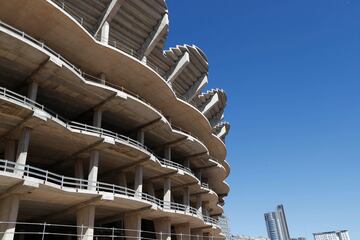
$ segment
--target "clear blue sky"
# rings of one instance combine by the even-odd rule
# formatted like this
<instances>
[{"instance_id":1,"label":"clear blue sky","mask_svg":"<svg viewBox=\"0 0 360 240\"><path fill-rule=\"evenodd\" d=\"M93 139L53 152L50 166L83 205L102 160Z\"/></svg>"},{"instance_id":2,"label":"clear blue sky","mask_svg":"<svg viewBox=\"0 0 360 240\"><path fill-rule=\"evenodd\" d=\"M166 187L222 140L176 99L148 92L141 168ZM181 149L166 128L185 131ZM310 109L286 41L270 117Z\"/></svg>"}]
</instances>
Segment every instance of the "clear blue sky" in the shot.
<instances>
[{"instance_id":1,"label":"clear blue sky","mask_svg":"<svg viewBox=\"0 0 360 240\"><path fill-rule=\"evenodd\" d=\"M227 139L228 149L228 159L232 167L232 172L228 180L232 188L226 203L226 212L230 219L233 234L266 235L263 213L274 209L277 204L284 203L291 235L312 238L313 232L341 229L348 229L353 240L360 240L360 0L168 0L171 26L167 46L186 43L199 45L208 56L210 66L209 87L223 87L228 93L226 119L232 123L231 132Z\"/></svg>"}]
</instances>

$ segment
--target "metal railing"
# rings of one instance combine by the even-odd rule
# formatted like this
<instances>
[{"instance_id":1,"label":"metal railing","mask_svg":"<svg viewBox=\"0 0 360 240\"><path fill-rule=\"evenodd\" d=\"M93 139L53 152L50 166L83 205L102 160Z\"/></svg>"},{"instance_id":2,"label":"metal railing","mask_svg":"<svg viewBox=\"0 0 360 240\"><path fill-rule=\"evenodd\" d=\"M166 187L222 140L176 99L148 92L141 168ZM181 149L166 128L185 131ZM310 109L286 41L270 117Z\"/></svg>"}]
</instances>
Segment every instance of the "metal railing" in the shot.
<instances>
[{"instance_id":1,"label":"metal railing","mask_svg":"<svg viewBox=\"0 0 360 240\"><path fill-rule=\"evenodd\" d=\"M117 90L121 91L138 99L150 106L158 112L163 116L165 115L160 110L155 107L148 101L144 98L133 92L123 87L113 83L108 82L100 78L94 76L83 71L77 67L61 55L53 50L42 42L32 37L24 32L17 29L5 23L0 20L0 26L1 26L9 30L25 39L30 41L48 52L62 61L77 73L85 79L93 82L103 84L107 86L111 87ZM191 136L200 141L197 137L191 134L191 132L185 130L172 124L171 123L171 127L176 130L180 131Z\"/></svg>"},{"instance_id":2,"label":"metal railing","mask_svg":"<svg viewBox=\"0 0 360 240\"><path fill-rule=\"evenodd\" d=\"M205 236L201 235L180 234L169 232L157 232L133 229L101 227L95 226L96 227L91 227L84 225L56 224L52 223L20 222L14 222L0 221L0 229L6 229L10 225L15 225L16 229L13 231L0 232L0 236L4 234L13 235L17 238L21 236L33 239L51 239L55 237L59 237L69 239L100 239L135 239L139 240L141 239L146 240L157 239L164 240L171 236L179 240L201 240L204 238L209 240L224 239L224 237ZM89 228L93 229L93 233L91 235L85 230Z\"/></svg>"},{"instance_id":3,"label":"metal railing","mask_svg":"<svg viewBox=\"0 0 360 240\"><path fill-rule=\"evenodd\" d=\"M104 136L112 138L116 140L123 141L131 145L142 149L146 151L149 155L153 155L159 164L182 170L193 176L195 178L197 178L190 168L184 166L178 163L159 157L153 152L143 144L127 136L113 132L112 131L73 121L69 121L48 109L42 105L24 96L14 92L0 86L0 96L2 96L29 106L32 110L37 109L44 111L56 119L62 121L67 128L77 130L81 132L88 132L97 134L100 136Z\"/></svg>"},{"instance_id":4,"label":"metal railing","mask_svg":"<svg viewBox=\"0 0 360 240\"><path fill-rule=\"evenodd\" d=\"M109 183L89 181L84 179L69 177L61 175L28 165L25 165L10 161L0 159L0 171L5 172L14 173L24 177L29 177L34 178L43 182L43 184L51 183L56 185L62 189L66 188L81 189L86 189L95 191L99 193L102 192L110 193L114 195L120 195L132 198L135 200L142 200L156 205L164 210L172 210L186 214L194 215L202 219L207 223L216 224L216 220L204 215L200 211L193 207L182 204L159 199L147 193L139 192L129 188Z\"/></svg>"}]
</instances>

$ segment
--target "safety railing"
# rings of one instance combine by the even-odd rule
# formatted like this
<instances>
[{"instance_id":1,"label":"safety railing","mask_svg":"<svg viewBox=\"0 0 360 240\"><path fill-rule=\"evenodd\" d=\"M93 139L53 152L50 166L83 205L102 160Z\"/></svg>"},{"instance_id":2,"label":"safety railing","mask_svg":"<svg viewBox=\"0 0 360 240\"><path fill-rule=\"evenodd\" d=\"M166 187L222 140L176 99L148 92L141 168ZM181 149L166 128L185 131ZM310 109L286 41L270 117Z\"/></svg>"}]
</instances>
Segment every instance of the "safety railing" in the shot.
<instances>
[{"instance_id":1,"label":"safety railing","mask_svg":"<svg viewBox=\"0 0 360 240\"><path fill-rule=\"evenodd\" d=\"M209 184L204 182L202 182L201 185L201 187L208 189L210 189L209 186Z\"/></svg>"},{"instance_id":2,"label":"safety railing","mask_svg":"<svg viewBox=\"0 0 360 240\"><path fill-rule=\"evenodd\" d=\"M171 161L167 159L158 157L159 162L164 165L172 167L177 169L182 170L190 174L191 175L195 176L195 174L191 169L180 164L176 162Z\"/></svg>"},{"instance_id":3,"label":"safety railing","mask_svg":"<svg viewBox=\"0 0 360 240\"><path fill-rule=\"evenodd\" d=\"M200 218L209 223L214 224L215 218L210 223L209 217L205 216L198 210L190 206L173 202L161 200L147 193L139 192L129 188L109 183L89 181L84 179L69 177L38 168L29 165L25 165L10 161L0 159L0 171L14 173L25 177L29 177L34 178L41 181L45 184L50 183L56 185L62 189L66 188L83 189L94 190L92 191L111 193L115 195L120 195L136 199L140 199L156 205L166 210L170 210L179 211L185 214L195 215Z\"/></svg>"},{"instance_id":4,"label":"safety railing","mask_svg":"<svg viewBox=\"0 0 360 240\"><path fill-rule=\"evenodd\" d=\"M17 239L23 237L27 239L70 239L112 239L110 240L119 239L149 240L156 239L165 240L169 238L181 240L200 240L205 239L212 240L225 238L222 236L202 235L196 235L168 232L158 232L141 230L110 227L104 227L80 225L60 224L50 223L42 222L44 223L32 222L16 222L0 221L0 229L3 230L0 235L13 235ZM93 229L93 233L91 234L85 230L90 228ZM16 226L16 229L8 229L8 226Z\"/></svg>"},{"instance_id":5,"label":"safety railing","mask_svg":"<svg viewBox=\"0 0 360 240\"><path fill-rule=\"evenodd\" d=\"M0 20L0 26L1 26L24 38L25 39L30 41L43 49L47 51L65 63L69 68L74 70L78 74L87 80L105 85L121 91L138 99L150 106L157 111L162 115L164 115L160 110L156 108L148 101L144 98L133 92L123 87L113 83L108 82L103 79L94 76L83 71L77 67L61 55L53 50L42 42L32 37L24 32L17 29L5 23ZM200 141L197 137L192 135L191 132L185 130L171 123L171 127L176 130L180 131L189 135ZM50 111L52 110L47 109Z\"/></svg>"}]
</instances>

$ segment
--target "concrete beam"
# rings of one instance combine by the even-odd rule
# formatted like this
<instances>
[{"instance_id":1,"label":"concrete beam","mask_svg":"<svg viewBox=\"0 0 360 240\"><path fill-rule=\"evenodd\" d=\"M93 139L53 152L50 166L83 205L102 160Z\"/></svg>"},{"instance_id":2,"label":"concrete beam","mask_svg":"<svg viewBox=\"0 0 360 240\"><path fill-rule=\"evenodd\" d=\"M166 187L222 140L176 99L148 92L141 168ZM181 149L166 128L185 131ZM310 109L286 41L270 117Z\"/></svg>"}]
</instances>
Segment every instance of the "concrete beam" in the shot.
<instances>
[{"instance_id":1,"label":"concrete beam","mask_svg":"<svg viewBox=\"0 0 360 240\"><path fill-rule=\"evenodd\" d=\"M31 113L25 117L22 121L13 128L8 131L1 136L0 139L13 138L10 136L15 135L16 132L22 128L32 119L33 115L33 113Z\"/></svg>"},{"instance_id":2,"label":"concrete beam","mask_svg":"<svg viewBox=\"0 0 360 240\"><path fill-rule=\"evenodd\" d=\"M204 191L199 192L195 193L192 193L191 196L195 196L196 197L206 194L207 194L211 191L206 190Z\"/></svg>"},{"instance_id":3,"label":"concrete beam","mask_svg":"<svg viewBox=\"0 0 360 240\"><path fill-rule=\"evenodd\" d=\"M193 171L200 170L208 169L213 168L219 166L215 164L213 165L206 166L194 168L192 169Z\"/></svg>"},{"instance_id":4,"label":"concrete beam","mask_svg":"<svg viewBox=\"0 0 360 240\"><path fill-rule=\"evenodd\" d=\"M139 56L145 60L151 53L156 46L157 44L166 33L169 25L169 22L168 13L165 13L162 18L154 29L149 35L141 47L139 51Z\"/></svg>"},{"instance_id":5,"label":"concrete beam","mask_svg":"<svg viewBox=\"0 0 360 240\"><path fill-rule=\"evenodd\" d=\"M0 200L8 197L15 194L18 195L26 194L33 191L35 189L39 187L39 184L32 181L25 180L21 180L20 182L8 188L5 192L0 195Z\"/></svg>"},{"instance_id":6,"label":"concrete beam","mask_svg":"<svg viewBox=\"0 0 360 240\"><path fill-rule=\"evenodd\" d=\"M97 23L95 29L96 29L94 35L95 36L97 35L103 26L105 22L106 22L110 23L113 18L117 13L125 1L126 0L112 0L106 9L102 16Z\"/></svg>"},{"instance_id":7,"label":"concrete beam","mask_svg":"<svg viewBox=\"0 0 360 240\"><path fill-rule=\"evenodd\" d=\"M196 97L201 91L208 83L208 76L205 74L203 74L191 87L184 95L185 99L187 99L188 102L192 101L194 97Z\"/></svg>"},{"instance_id":8,"label":"concrete beam","mask_svg":"<svg viewBox=\"0 0 360 240\"><path fill-rule=\"evenodd\" d=\"M61 216L75 212L85 207L90 206L96 205L96 203L102 200L109 200L105 198L102 197L104 196L98 196L86 201L67 208L63 210L59 211L46 215L43 216L39 218L38 217L39 221L43 221L46 220L47 222L55 219Z\"/></svg>"},{"instance_id":9,"label":"concrete beam","mask_svg":"<svg viewBox=\"0 0 360 240\"><path fill-rule=\"evenodd\" d=\"M125 165L109 171L103 173L99 176L108 176L116 174L119 172L125 172L130 169L131 169L140 164L141 164L146 161L150 159L150 157L146 157L138 160L132 163L128 164Z\"/></svg>"},{"instance_id":10,"label":"concrete beam","mask_svg":"<svg viewBox=\"0 0 360 240\"><path fill-rule=\"evenodd\" d=\"M205 103L201 106L199 110L203 113L202 114L206 115L214 106L219 100L219 98L218 93L215 93L210 99L210 100Z\"/></svg>"},{"instance_id":11,"label":"concrete beam","mask_svg":"<svg viewBox=\"0 0 360 240\"><path fill-rule=\"evenodd\" d=\"M178 171L176 170L174 171L173 171L169 173L164 174L152 177L146 179L146 181L151 181L162 178L166 178L176 174Z\"/></svg>"},{"instance_id":12,"label":"concrete beam","mask_svg":"<svg viewBox=\"0 0 360 240\"><path fill-rule=\"evenodd\" d=\"M182 159L189 160L195 160L202 157L206 156L206 157L210 154L207 152L204 152L200 153L186 156Z\"/></svg>"},{"instance_id":13,"label":"concrete beam","mask_svg":"<svg viewBox=\"0 0 360 240\"><path fill-rule=\"evenodd\" d=\"M154 147L153 148L155 151L160 149L163 148L170 148L178 146L178 145L187 140L188 140L188 137L183 137L178 139L177 139L173 141L161 144Z\"/></svg>"},{"instance_id":14,"label":"concrete beam","mask_svg":"<svg viewBox=\"0 0 360 240\"><path fill-rule=\"evenodd\" d=\"M102 144L104 141L105 140L101 139L89 145L84 148L77 151L71 154L64 159L57 161L49 167L50 171L52 169L58 168L68 163L72 160L78 157L79 155L92 150Z\"/></svg>"},{"instance_id":15,"label":"concrete beam","mask_svg":"<svg viewBox=\"0 0 360 240\"><path fill-rule=\"evenodd\" d=\"M172 84L175 80L185 68L190 62L190 57L188 52L185 52L183 56L179 59L175 66L167 73L167 82L170 84Z\"/></svg>"},{"instance_id":16,"label":"concrete beam","mask_svg":"<svg viewBox=\"0 0 360 240\"><path fill-rule=\"evenodd\" d=\"M80 119L80 118L89 114L93 112L99 111L103 111L107 109L107 108L116 98L120 96L118 93L114 93L94 106L79 114L75 117L72 119ZM119 99L121 99L120 97Z\"/></svg>"},{"instance_id":17,"label":"concrete beam","mask_svg":"<svg viewBox=\"0 0 360 240\"><path fill-rule=\"evenodd\" d=\"M129 135L129 134L141 131L145 132L149 130L154 127L158 123L162 120L165 120L160 117L158 118L157 118L149 122L136 127L137 128L132 129L129 131L127 131L127 135Z\"/></svg>"},{"instance_id":18,"label":"concrete beam","mask_svg":"<svg viewBox=\"0 0 360 240\"><path fill-rule=\"evenodd\" d=\"M199 182L195 181L197 182L192 182L188 183L175 186L172 187L173 190L181 188L183 188L199 184Z\"/></svg>"}]
</instances>

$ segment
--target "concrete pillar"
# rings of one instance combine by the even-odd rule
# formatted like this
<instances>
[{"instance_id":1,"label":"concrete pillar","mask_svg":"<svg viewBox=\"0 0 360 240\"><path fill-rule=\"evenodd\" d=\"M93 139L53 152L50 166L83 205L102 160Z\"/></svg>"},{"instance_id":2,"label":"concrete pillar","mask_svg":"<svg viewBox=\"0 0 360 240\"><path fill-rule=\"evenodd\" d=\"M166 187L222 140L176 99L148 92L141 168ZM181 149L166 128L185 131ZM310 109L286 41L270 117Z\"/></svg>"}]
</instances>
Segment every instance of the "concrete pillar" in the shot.
<instances>
[{"instance_id":1,"label":"concrete pillar","mask_svg":"<svg viewBox=\"0 0 360 240\"><path fill-rule=\"evenodd\" d=\"M31 82L28 87L27 97L32 100L35 101L36 101L38 89L38 83L34 82Z\"/></svg>"},{"instance_id":2,"label":"concrete pillar","mask_svg":"<svg viewBox=\"0 0 360 240\"><path fill-rule=\"evenodd\" d=\"M125 238L129 240L140 240L141 238L141 215L138 213L134 213L130 214L125 214L124 219L124 228L126 229L125 232Z\"/></svg>"},{"instance_id":3,"label":"concrete pillar","mask_svg":"<svg viewBox=\"0 0 360 240\"><path fill-rule=\"evenodd\" d=\"M164 158L170 160L171 160L171 147L166 146L164 149Z\"/></svg>"},{"instance_id":4,"label":"concrete pillar","mask_svg":"<svg viewBox=\"0 0 360 240\"><path fill-rule=\"evenodd\" d=\"M191 235L190 229L190 225L189 223L185 223L183 224L179 224L174 226L175 232L177 237L175 238L177 239L186 240L190 240L191 238L190 233Z\"/></svg>"},{"instance_id":5,"label":"concrete pillar","mask_svg":"<svg viewBox=\"0 0 360 240\"><path fill-rule=\"evenodd\" d=\"M208 216L209 216L209 209L208 205L209 207L209 202L204 202L203 201L202 208L203 215Z\"/></svg>"},{"instance_id":6,"label":"concrete pillar","mask_svg":"<svg viewBox=\"0 0 360 240\"><path fill-rule=\"evenodd\" d=\"M104 84L106 83L106 74L104 73L100 73L100 75L101 83Z\"/></svg>"},{"instance_id":7,"label":"concrete pillar","mask_svg":"<svg viewBox=\"0 0 360 240\"><path fill-rule=\"evenodd\" d=\"M107 21L105 22L104 23L101 29L101 42L105 44L108 44L109 39L110 27L109 23Z\"/></svg>"},{"instance_id":8,"label":"concrete pillar","mask_svg":"<svg viewBox=\"0 0 360 240\"><path fill-rule=\"evenodd\" d=\"M31 129L26 127L22 130L20 137L17 149L16 159L16 163L18 164L25 165L26 163L28 152L28 150L30 138ZM24 166L20 166L16 172L15 170L15 173L20 174L22 174L25 168Z\"/></svg>"},{"instance_id":9,"label":"concrete pillar","mask_svg":"<svg viewBox=\"0 0 360 240\"><path fill-rule=\"evenodd\" d=\"M4 156L5 160L14 161L15 161L16 148L16 144L15 140L10 140L10 139L6 141L5 146L5 151Z\"/></svg>"},{"instance_id":10,"label":"concrete pillar","mask_svg":"<svg viewBox=\"0 0 360 240\"><path fill-rule=\"evenodd\" d=\"M203 234L203 240L211 240L212 239L212 235L208 232L204 233Z\"/></svg>"},{"instance_id":11,"label":"concrete pillar","mask_svg":"<svg viewBox=\"0 0 360 240\"><path fill-rule=\"evenodd\" d=\"M87 206L78 210L76 214L77 219L77 223L78 229L77 227L78 240L93 240L94 231L95 211L95 206Z\"/></svg>"},{"instance_id":12,"label":"concrete pillar","mask_svg":"<svg viewBox=\"0 0 360 240\"><path fill-rule=\"evenodd\" d=\"M164 240L171 240L171 219L167 217L162 218L156 219L154 221L154 225L157 238L157 239Z\"/></svg>"},{"instance_id":13,"label":"concrete pillar","mask_svg":"<svg viewBox=\"0 0 360 240\"><path fill-rule=\"evenodd\" d=\"M98 176L99 155L99 151L98 150L94 150L90 152L89 170L88 178L89 184L88 189L91 190L96 190L96 184Z\"/></svg>"},{"instance_id":14,"label":"concrete pillar","mask_svg":"<svg viewBox=\"0 0 360 240\"><path fill-rule=\"evenodd\" d=\"M186 167L190 168L190 161L191 160L187 159L183 161L183 165Z\"/></svg>"},{"instance_id":15,"label":"concrete pillar","mask_svg":"<svg viewBox=\"0 0 360 240\"><path fill-rule=\"evenodd\" d=\"M202 230L196 229L198 230L191 230L191 235L193 235L193 239L198 240L202 240L203 238L203 230Z\"/></svg>"},{"instance_id":16,"label":"concrete pillar","mask_svg":"<svg viewBox=\"0 0 360 240\"><path fill-rule=\"evenodd\" d=\"M202 179L202 172L203 171L200 170L196 171L195 175L200 181L201 183Z\"/></svg>"},{"instance_id":17,"label":"concrete pillar","mask_svg":"<svg viewBox=\"0 0 360 240\"><path fill-rule=\"evenodd\" d=\"M102 122L102 111L100 110L96 110L95 112L94 110L93 121L93 126L96 127L101 128Z\"/></svg>"},{"instance_id":18,"label":"concrete pillar","mask_svg":"<svg viewBox=\"0 0 360 240\"><path fill-rule=\"evenodd\" d=\"M190 192L189 187L185 187L183 190L183 204L187 206L190 206Z\"/></svg>"},{"instance_id":19,"label":"concrete pillar","mask_svg":"<svg viewBox=\"0 0 360 240\"><path fill-rule=\"evenodd\" d=\"M118 182L120 186L127 188L127 182L126 173L124 172L120 172L118 178Z\"/></svg>"},{"instance_id":20,"label":"concrete pillar","mask_svg":"<svg viewBox=\"0 0 360 240\"><path fill-rule=\"evenodd\" d=\"M155 192L153 183L151 182L150 181L147 185L147 190L150 195L155 196Z\"/></svg>"},{"instance_id":21,"label":"concrete pillar","mask_svg":"<svg viewBox=\"0 0 360 240\"><path fill-rule=\"evenodd\" d=\"M142 130L141 130L137 132L137 141L144 145L145 137L145 132Z\"/></svg>"},{"instance_id":22,"label":"concrete pillar","mask_svg":"<svg viewBox=\"0 0 360 240\"><path fill-rule=\"evenodd\" d=\"M138 194L137 197L141 198L141 194L143 191L143 167L142 165L138 165L135 169L135 174L134 189L137 193Z\"/></svg>"},{"instance_id":23,"label":"concrete pillar","mask_svg":"<svg viewBox=\"0 0 360 240\"><path fill-rule=\"evenodd\" d=\"M17 195L11 195L7 197L0 200L0 221L11 222L16 222L17 220L18 211L19 207L19 196ZM14 223L10 223L6 224L0 223L0 234L0 238L3 240L13 240L14 238L15 232L15 228L16 224Z\"/></svg>"},{"instance_id":24,"label":"concrete pillar","mask_svg":"<svg viewBox=\"0 0 360 240\"><path fill-rule=\"evenodd\" d=\"M201 195L196 195L196 209L199 211L197 212L202 214L202 200Z\"/></svg>"},{"instance_id":25,"label":"concrete pillar","mask_svg":"<svg viewBox=\"0 0 360 240\"><path fill-rule=\"evenodd\" d=\"M165 177L164 184L164 194L163 199L165 203L164 208L171 209L171 180L168 176L166 179Z\"/></svg>"}]
</instances>

